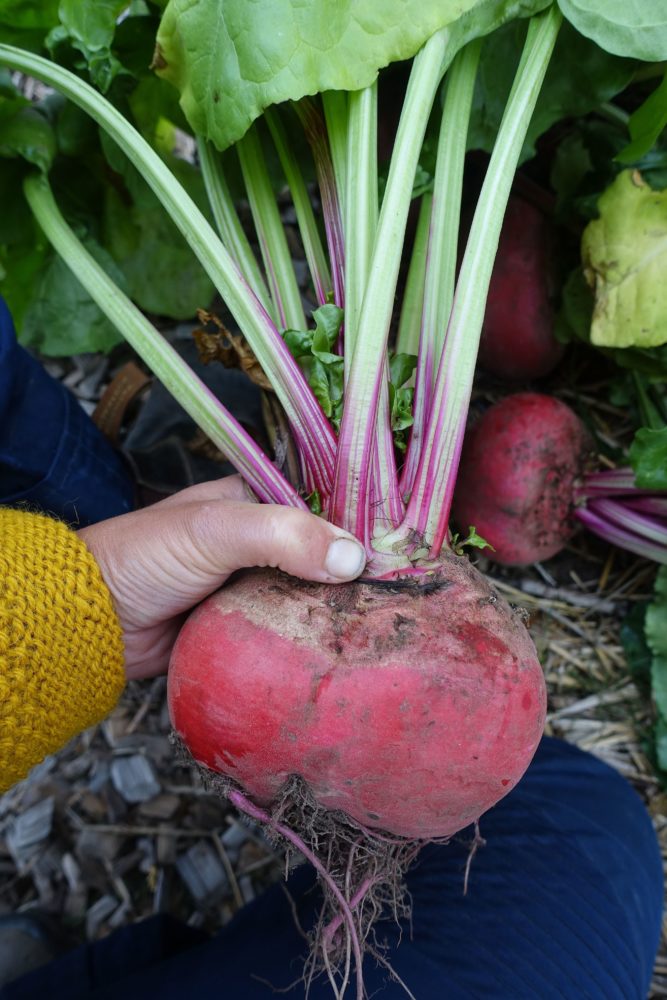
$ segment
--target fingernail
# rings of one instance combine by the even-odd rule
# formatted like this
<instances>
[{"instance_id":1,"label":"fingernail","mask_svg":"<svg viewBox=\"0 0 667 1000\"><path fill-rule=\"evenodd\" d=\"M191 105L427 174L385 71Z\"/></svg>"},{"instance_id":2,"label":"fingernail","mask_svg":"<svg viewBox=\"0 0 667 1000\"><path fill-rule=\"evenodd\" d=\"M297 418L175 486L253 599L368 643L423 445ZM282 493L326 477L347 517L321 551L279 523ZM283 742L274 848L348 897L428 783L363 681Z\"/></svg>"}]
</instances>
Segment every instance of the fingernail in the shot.
<instances>
[{"instance_id":1,"label":"fingernail","mask_svg":"<svg viewBox=\"0 0 667 1000\"><path fill-rule=\"evenodd\" d=\"M357 577L364 567L366 560L366 554L360 543L348 537L342 537L334 540L329 546L325 561L325 568L328 574L340 580L348 580Z\"/></svg>"}]
</instances>

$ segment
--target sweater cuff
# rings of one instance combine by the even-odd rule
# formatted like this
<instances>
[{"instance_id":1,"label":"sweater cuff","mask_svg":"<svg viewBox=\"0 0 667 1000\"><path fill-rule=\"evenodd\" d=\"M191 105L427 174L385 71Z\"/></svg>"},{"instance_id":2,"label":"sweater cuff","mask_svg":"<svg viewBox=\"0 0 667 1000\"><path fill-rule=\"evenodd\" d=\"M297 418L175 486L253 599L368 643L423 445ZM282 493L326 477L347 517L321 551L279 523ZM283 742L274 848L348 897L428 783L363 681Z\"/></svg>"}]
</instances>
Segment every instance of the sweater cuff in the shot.
<instances>
[{"instance_id":1,"label":"sweater cuff","mask_svg":"<svg viewBox=\"0 0 667 1000\"><path fill-rule=\"evenodd\" d=\"M0 509L0 793L27 774L29 769L81 731L105 717L116 704L125 683L122 632L109 592L94 558L77 535L64 524L50 517L21 510Z\"/></svg>"}]
</instances>

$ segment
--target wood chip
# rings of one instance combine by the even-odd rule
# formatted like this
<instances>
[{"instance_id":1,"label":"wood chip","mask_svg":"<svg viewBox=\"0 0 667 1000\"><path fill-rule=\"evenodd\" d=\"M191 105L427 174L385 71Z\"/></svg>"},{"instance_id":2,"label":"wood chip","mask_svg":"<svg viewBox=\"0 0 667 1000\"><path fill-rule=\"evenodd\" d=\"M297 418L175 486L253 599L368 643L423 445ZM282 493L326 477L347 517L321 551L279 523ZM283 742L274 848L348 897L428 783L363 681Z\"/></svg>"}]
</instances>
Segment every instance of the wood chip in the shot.
<instances>
[{"instance_id":1,"label":"wood chip","mask_svg":"<svg viewBox=\"0 0 667 1000\"><path fill-rule=\"evenodd\" d=\"M142 817L153 820L168 820L172 818L178 810L181 804L181 799L175 795L167 794L159 794L139 806L138 812Z\"/></svg>"},{"instance_id":2,"label":"wood chip","mask_svg":"<svg viewBox=\"0 0 667 1000\"><path fill-rule=\"evenodd\" d=\"M39 850L39 846L49 837L52 827L54 807L54 797L47 797L18 816L8 829L6 837L6 844L19 869Z\"/></svg>"},{"instance_id":3,"label":"wood chip","mask_svg":"<svg viewBox=\"0 0 667 1000\"><path fill-rule=\"evenodd\" d=\"M196 904L203 908L207 908L220 900L229 890L229 882L222 863L220 857L210 844L205 841L200 841L192 846L188 851L178 857L176 863L177 870Z\"/></svg>"},{"instance_id":4,"label":"wood chip","mask_svg":"<svg viewBox=\"0 0 667 1000\"><path fill-rule=\"evenodd\" d=\"M105 894L92 905L87 912L86 917L86 935L89 940L93 940L97 937L102 926L119 906L119 902L113 895Z\"/></svg>"},{"instance_id":5,"label":"wood chip","mask_svg":"<svg viewBox=\"0 0 667 1000\"><path fill-rule=\"evenodd\" d=\"M140 754L136 754L128 757L116 757L111 764L111 778L114 787L127 803L134 804L146 801L155 797L161 792L161 786L157 779L154 768L147 758Z\"/></svg>"},{"instance_id":6,"label":"wood chip","mask_svg":"<svg viewBox=\"0 0 667 1000\"><path fill-rule=\"evenodd\" d=\"M105 861L113 860L118 855L125 845L125 841L123 837L117 834L108 832L100 832L93 827L87 827L80 832L76 841L76 853L79 859L90 859Z\"/></svg>"}]
</instances>

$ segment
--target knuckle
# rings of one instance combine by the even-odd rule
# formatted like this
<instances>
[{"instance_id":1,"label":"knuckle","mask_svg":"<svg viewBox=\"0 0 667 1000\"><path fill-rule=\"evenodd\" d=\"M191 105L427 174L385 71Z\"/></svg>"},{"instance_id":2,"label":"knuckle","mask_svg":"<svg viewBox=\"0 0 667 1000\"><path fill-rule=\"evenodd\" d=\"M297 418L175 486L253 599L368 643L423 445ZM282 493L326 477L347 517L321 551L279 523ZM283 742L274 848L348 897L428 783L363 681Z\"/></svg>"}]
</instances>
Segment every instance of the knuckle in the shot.
<instances>
[{"instance_id":1,"label":"knuckle","mask_svg":"<svg viewBox=\"0 0 667 1000\"><path fill-rule=\"evenodd\" d=\"M270 526L272 555L271 565L285 565L294 561L295 555L299 557L300 561L305 557L316 558L315 548L317 548L319 529L318 523L308 515L303 512L293 508L276 508L273 513Z\"/></svg>"},{"instance_id":2,"label":"knuckle","mask_svg":"<svg viewBox=\"0 0 667 1000\"><path fill-rule=\"evenodd\" d=\"M222 506L219 502L209 500L187 505L183 509L183 525L189 544L200 553L204 554L223 545L226 539L227 531L227 523Z\"/></svg>"}]
</instances>

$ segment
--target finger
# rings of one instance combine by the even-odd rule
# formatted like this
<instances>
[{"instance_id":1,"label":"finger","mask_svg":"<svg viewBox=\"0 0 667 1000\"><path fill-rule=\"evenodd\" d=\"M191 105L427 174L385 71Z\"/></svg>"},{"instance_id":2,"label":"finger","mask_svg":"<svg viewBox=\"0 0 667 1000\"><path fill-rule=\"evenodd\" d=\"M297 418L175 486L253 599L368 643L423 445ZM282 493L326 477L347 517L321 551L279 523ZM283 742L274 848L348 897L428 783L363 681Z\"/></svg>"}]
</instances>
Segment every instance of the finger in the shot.
<instances>
[{"instance_id":1,"label":"finger","mask_svg":"<svg viewBox=\"0 0 667 1000\"><path fill-rule=\"evenodd\" d=\"M169 621L137 630L125 629L123 636L125 659L125 671L127 680L138 680L147 679L167 672L171 652L186 615L179 615Z\"/></svg>"},{"instance_id":2,"label":"finger","mask_svg":"<svg viewBox=\"0 0 667 1000\"><path fill-rule=\"evenodd\" d=\"M186 488L154 504L150 509L154 510L172 507L178 504L187 503L213 501L258 502L252 492L240 475L230 475Z\"/></svg>"},{"instance_id":3,"label":"finger","mask_svg":"<svg viewBox=\"0 0 667 1000\"><path fill-rule=\"evenodd\" d=\"M192 508L187 527L190 546L208 561L209 570L223 577L241 568L255 566L270 566L306 580L330 583L349 581L359 576L365 566L366 554L360 542L350 534L306 511L275 505L212 502Z\"/></svg>"}]
</instances>

